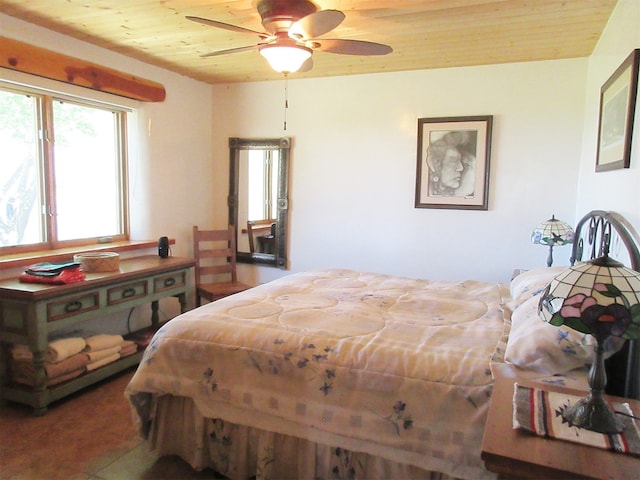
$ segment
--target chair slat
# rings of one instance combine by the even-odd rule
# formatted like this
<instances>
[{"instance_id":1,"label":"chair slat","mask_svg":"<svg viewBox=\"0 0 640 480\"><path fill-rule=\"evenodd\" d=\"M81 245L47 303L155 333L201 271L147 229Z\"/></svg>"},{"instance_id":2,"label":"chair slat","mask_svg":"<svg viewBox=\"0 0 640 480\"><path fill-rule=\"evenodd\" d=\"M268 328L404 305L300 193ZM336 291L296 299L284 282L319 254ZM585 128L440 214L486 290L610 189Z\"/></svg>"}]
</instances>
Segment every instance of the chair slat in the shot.
<instances>
[{"instance_id":1,"label":"chair slat","mask_svg":"<svg viewBox=\"0 0 640 480\"><path fill-rule=\"evenodd\" d=\"M218 258L230 257L234 254L229 248L225 248L220 250L215 250L209 249L200 251L200 258Z\"/></svg>"},{"instance_id":2,"label":"chair slat","mask_svg":"<svg viewBox=\"0 0 640 480\"><path fill-rule=\"evenodd\" d=\"M230 264L222 264L224 265L206 266L200 266L200 276L202 277L208 275L215 275L228 274L232 272L232 268Z\"/></svg>"}]
</instances>

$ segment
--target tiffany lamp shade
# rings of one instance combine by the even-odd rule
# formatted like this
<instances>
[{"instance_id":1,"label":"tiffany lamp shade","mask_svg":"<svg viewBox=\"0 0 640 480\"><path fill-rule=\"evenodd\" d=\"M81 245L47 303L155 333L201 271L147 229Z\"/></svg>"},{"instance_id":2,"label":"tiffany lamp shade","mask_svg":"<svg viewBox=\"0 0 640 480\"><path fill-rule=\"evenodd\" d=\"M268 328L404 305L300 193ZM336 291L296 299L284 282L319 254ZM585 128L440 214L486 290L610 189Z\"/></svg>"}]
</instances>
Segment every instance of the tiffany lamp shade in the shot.
<instances>
[{"instance_id":1,"label":"tiffany lamp shade","mask_svg":"<svg viewBox=\"0 0 640 480\"><path fill-rule=\"evenodd\" d=\"M553 261L553 247L572 244L574 236L574 230L569 224L557 219L552 214L552 218L538 225L534 230L531 237L532 243L549 246L549 253L547 259L547 266L551 268Z\"/></svg>"}]
</instances>

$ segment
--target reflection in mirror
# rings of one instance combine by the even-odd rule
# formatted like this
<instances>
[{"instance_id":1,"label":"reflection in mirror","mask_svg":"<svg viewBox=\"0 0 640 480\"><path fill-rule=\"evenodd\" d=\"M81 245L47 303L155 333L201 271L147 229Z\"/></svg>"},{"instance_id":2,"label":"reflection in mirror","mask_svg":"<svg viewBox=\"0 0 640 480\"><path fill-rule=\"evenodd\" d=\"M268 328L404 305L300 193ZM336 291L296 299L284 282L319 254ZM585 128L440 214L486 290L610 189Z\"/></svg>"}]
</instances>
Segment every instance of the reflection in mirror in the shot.
<instances>
[{"instance_id":1,"label":"reflection in mirror","mask_svg":"<svg viewBox=\"0 0 640 480\"><path fill-rule=\"evenodd\" d=\"M280 268L286 268L286 231L288 208L288 166L290 147L290 138L270 139L251 139L229 138L230 154L230 171L229 222L236 226L237 238L237 261L242 262L276 266Z\"/></svg>"}]
</instances>

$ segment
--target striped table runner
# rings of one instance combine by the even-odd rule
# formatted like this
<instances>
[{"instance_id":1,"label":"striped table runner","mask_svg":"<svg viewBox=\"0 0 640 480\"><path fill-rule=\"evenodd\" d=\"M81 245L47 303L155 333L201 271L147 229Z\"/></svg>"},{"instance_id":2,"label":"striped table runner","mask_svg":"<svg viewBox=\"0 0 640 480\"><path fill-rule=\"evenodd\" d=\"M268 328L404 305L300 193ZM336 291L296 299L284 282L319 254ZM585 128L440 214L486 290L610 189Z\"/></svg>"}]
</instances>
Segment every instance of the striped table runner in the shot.
<instances>
[{"instance_id":1,"label":"striped table runner","mask_svg":"<svg viewBox=\"0 0 640 480\"><path fill-rule=\"evenodd\" d=\"M514 387L513 407L513 428L519 428L543 437L560 439L579 443L628 454L640 456L640 432L636 421L632 417L618 415L625 427L624 431L619 434L604 434L569 425L560 415L563 410L579 401L581 397L522 386L516 383ZM613 403L612 407L616 411L634 415L627 403Z\"/></svg>"}]
</instances>

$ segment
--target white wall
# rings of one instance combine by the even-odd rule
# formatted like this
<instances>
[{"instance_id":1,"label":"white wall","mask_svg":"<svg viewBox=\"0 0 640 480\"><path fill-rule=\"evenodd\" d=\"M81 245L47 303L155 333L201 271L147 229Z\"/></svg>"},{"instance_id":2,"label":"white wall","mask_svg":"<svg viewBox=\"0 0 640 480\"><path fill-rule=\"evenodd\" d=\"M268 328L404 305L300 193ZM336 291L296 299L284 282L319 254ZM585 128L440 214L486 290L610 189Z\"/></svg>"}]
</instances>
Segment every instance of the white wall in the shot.
<instances>
[{"instance_id":1,"label":"white wall","mask_svg":"<svg viewBox=\"0 0 640 480\"><path fill-rule=\"evenodd\" d=\"M589 59L585 105L584 136L580 166L580 172L576 214L578 218L584 213L593 209L613 210L622 214L634 225L636 230L640 232L640 103L636 106L635 125L632 148L630 168L604 172L595 172L599 110L600 88L630 53L636 48L640 48L640 0L620 0L617 5L592 55Z\"/></svg>"},{"instance_id":2,"label":"white wall","mask_svg":"<svg viewBox=\"0 0 640 480\"><path fill-rule=\"evenodd\" d=\"M227 158L227 137L291 136L293 140L290 185L290 271L329 267L345 267L417 277L456 279L508 280L513 269L545 265L546 248L531 245L529 237L536 224L556 214L558 218L573 220L583 123L583 108L587 59L568 60L302 80L289 79L288 130L283 131L285 81L213 86L215 157ZM414 209L418 117L494 115L489 211ZM286 273L273 268L243 268L243 274L257 284ZM224 164L216 177L216 203L225 201L227 189ZM556 249L557 264L568 264L569 251L568 247ZM268 68L260 58L256 56L257 68Z\"/></svg>"}]
</instances>

